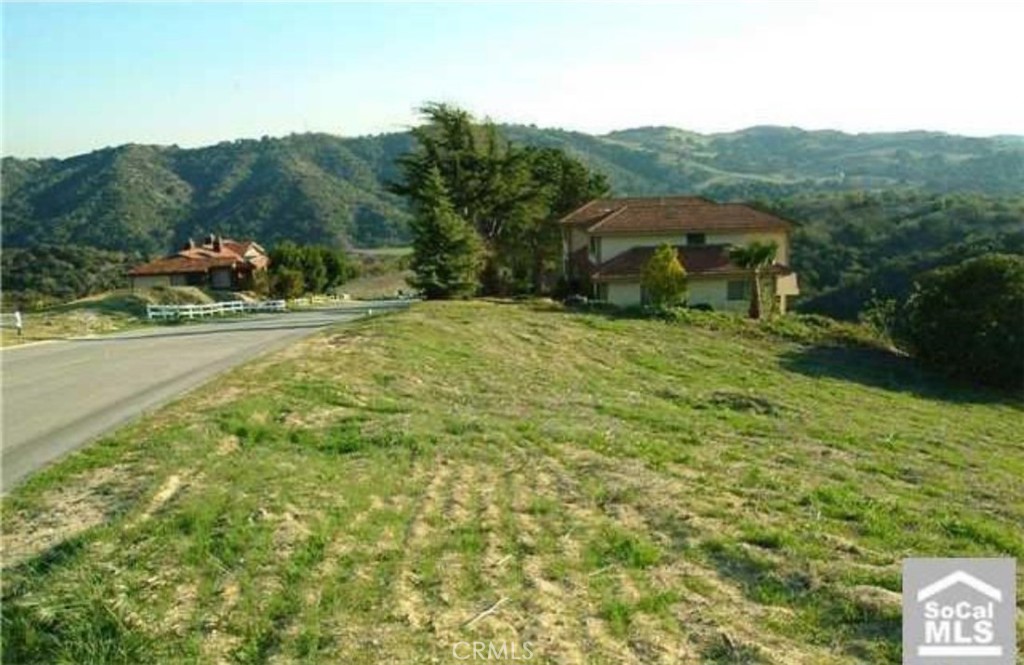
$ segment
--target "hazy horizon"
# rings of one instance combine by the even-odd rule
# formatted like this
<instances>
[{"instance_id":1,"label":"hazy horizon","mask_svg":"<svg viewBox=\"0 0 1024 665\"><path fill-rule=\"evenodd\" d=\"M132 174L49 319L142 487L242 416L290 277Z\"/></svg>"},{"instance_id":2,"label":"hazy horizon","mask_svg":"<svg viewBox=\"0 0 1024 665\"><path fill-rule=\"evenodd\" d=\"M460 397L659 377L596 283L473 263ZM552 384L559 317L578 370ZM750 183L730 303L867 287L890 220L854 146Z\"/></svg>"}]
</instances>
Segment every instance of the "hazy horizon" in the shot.
<instances>
[{"instance_id":1,"label":"hazy horizon","mask_svg":"<svg viewBox=\"0 0 1024 665\"><path fill-rule=\"evenodd\" d=\"M651 129L666 129L679 130L706 136L732 134L759 128L771 128L795 130L807 132L836 132L851 136L864 135L923 133L960 137L984 139L1004 139L1024 141L1024 134L1003 134L981 135L957 134L936 130L915 129L869 132L847 132L831 128L810 128L782 125L755 125L717 132L699 132L682 127L674 127L666 125L648 125L615 129L598 134L569 128L543 126L532 123L528 125L521 123L505 123L495 118L491 118L499 125L512 126L533 126L540 130L560 131L585 134L590 136L601 137L623 132ZM324 131L311 131L290 132L274 135L229 137L213 141L193 144L128 141L121 143L94 147L83 151L65 155L14 155L3 153L3 158L30 159L67 159L86 154L131 145L147 146L163 148L175 147L187 150L204 148L237 141L258 141L265 136L272 140L286 139L290 136L317 135L326 135L342 139L357 139L404 132L403 128L388 132L376 132L348 135Z\"/></svg>"},{"instance_id":2,"label":"hazy horizon","mask_svg":"<svg viewBox=\"0 0 1024 665\"><path fill-rule=\"evenodd\" d=\"M83 4L3 3L3 155L27 158L61 158L130 143L192 148L241 139L320 133L354 137L402 131L417 123L416 107L429 100L450 102L502 124L534 125L598 135L642 127L667 126L709 135L766 125L857 133L924 131L976 137L1024 136L1024 99L1012 84L1011 68L1024 57L1016 32L1024 20L1024 6L996 3L895 4L718 2L670 4L407 4Z\"/></svg>"}]
</instances>

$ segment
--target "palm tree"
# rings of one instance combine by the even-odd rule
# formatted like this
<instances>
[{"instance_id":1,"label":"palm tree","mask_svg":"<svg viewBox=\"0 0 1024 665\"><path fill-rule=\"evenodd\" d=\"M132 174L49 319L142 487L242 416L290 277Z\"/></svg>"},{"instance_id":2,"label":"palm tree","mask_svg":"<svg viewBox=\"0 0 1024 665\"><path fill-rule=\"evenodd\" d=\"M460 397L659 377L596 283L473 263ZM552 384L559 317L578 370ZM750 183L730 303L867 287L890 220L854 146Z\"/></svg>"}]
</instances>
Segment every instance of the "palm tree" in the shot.
<instances>
[{"instance_id":1,"label":"palm tree","mask_svg":"<svg viewBox=\"0 0 1024 665\"><path fill-rule=\"evenodd\" d=\"M760 319L762 312L762 293L761 278L763 270L774 263L778 249L778 244L774 241L764 243L755 241L745 246L731 248L730 253L730 260L737 266L749 271L753 285L749 310L749 318Z\"/></svg>"}]
</instances>

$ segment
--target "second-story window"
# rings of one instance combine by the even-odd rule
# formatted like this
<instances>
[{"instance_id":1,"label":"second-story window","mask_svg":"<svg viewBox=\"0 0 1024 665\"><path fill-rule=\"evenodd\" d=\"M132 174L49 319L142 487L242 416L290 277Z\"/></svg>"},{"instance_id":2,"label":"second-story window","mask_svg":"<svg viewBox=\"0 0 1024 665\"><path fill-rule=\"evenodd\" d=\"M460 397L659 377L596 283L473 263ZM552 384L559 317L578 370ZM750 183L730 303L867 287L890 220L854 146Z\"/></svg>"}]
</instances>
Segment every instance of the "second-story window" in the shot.
<instances>
[{"instance_id":1,"label":"second-story window","mask_svg":"<svg viewBox=\"0 0 1024 665\"><path fill-rule=\"evenodd\" d=\"M596 261L600 262L600 238L593 235L590 239L590 254Z\"/></svg>"},{"instance_id":2,"label":"second-story window","mask_svg":"<svg viewBox=\"0 0 1024 665\"><path fill-rule=\"evenodd\" d=\"M686 236L686 245L702 245L706 244L706 235L703 233L688 233Z\"/></svg>"}]
</instances>

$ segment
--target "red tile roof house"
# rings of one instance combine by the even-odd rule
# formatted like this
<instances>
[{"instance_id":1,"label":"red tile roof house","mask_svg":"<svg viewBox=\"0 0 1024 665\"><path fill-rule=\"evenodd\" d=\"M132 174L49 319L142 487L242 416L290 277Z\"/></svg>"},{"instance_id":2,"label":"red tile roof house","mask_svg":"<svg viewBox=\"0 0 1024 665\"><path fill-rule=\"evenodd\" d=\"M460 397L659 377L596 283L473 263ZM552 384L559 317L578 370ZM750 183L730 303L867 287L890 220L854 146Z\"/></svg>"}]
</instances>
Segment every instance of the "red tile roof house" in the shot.
<instances>
[{"instance_id":1,"label":"red tile roof house","mask_svg":"<svg viewBox=\"0 0 1024 665\"><path fill-rule=\"evenodd\" d=\"M564 271L569 284L589 285L594 298L619 306L637 305L644 301L641 279L643 268L659 245L668 244L675 247L688 276L688 304L707 305L716 310L747 311L752 286L749 273L731 263L728 249L755 241L775 241L778 245L776 261L766 272L765 282L770 293L769 299L782 314L786 311L788 297L798 294L797 276L789 267L791 222L741 204L721 204L701 197L676 196L637 198L608 198L591 201L562 219Z\"/></svg>"},{"instance_id":2,"label":"red tile roof house","mask_svg":"<svg viewBox=\"0 0 1024 665\"><path fill-rule=\"evenodd\" d=\"M128 271L131 289L150 288L160 286L194 286L222 290L243 290L251 287L253 273L267 269L269 261L266 251L254 241L237 241L210 235L201 246L190 239L181 250L174 254L135 267Z\"/></svg>"}]
</instances>

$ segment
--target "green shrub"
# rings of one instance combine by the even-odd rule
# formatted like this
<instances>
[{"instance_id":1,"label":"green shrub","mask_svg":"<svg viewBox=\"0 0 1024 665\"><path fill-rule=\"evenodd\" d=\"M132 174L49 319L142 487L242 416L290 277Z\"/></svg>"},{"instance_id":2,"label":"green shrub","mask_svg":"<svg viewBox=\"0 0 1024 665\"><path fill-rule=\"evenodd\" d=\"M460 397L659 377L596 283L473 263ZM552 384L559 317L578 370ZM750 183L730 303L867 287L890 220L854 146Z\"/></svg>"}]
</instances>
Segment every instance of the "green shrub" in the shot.
<instances>
[{"instance_id":1,"label":"green shrub","mask_svg":"<svg viewBox=\"0 0 1024 665\"><path fill-rule=\"evenodd\" d=\"M918 281L901 318L900 333L915 356L928 363L951 373L995 386L1024 388L1024 256L989 254L965 261L956 266L925 273Z\"/></svg>"},{"instance_id":2,"label":"green shrub","mask_svg":"<svg viewBox=\"0 0 1024 665\"><path fill-rule=\"evenodd\" d=\"M687 281L686 272L678 257L676 248L664 243L655 252L643 268L642 284L651 305L656 308L660 308L677 304L685 299L687 288Z\"/></svg>"},{"instance_id":3,"label":"green shrub","mask_svg":"<svg viewBox=\"0 0 1024 665\"><path fill-rule=\"evenodd\" d=\"M305 287L305 283L303 273L297 269L289 268L280 268L272 273L270 280L270 292L274 297L288 299L297 298L303 294Z\"/></svg>"}]
</instances>

